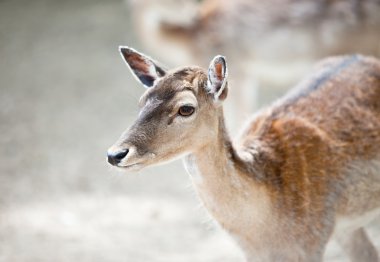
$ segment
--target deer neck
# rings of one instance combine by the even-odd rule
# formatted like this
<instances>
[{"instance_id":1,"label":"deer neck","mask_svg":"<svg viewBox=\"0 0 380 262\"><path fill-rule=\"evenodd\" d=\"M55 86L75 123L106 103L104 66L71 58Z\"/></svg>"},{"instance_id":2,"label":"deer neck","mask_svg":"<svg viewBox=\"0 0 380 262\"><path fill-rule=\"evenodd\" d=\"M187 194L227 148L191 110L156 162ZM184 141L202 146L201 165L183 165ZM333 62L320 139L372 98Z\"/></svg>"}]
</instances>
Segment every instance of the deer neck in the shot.
<instances>
[{"instance_id":1,"label":"deer neck","mask_svg":"<svg viewBox=\"0 0 380 262\"><path fill-rule=\"evenodd\" d=\"M231 164L232 158L231 160L230 151L233 150L230 139L226 131L222 112L218 119L217 127L216 132L212 139L208 143L204 145L185 157L184 162L186 168L191 177L195 183L204 182L211 179L212 180L218 177L222 177L227 175L232 171L233 167Z\"/></svg>"},{"instance_id":2,"label":"deer neck","mask_svg":"<svg viewBox=\"0 0 380 262\"><path fill-rule=\"evenodd\" d=\"M219 117L219 127L215 139L202 148L187 156L184 160L185 166L192 180L198 195L206 208L219 223L223 227L233 235L238 236L237 239L243 246L251 241L251 237L261 226L265 225L270 213L270 203L267 192L253 176L253 174L248 174L247 165L254 171L254 163L250 160L243 157L241 153L235 150L227 133L224 125L223 116ZM250 230L245 229L239 226L242 224L250 225Z\"/></svg>"},{"instance_id":3,"label":"deer neck","mask_svg":"<svg viewBox=\"0 0 380 262\"><path fill-rule=\"evenodd\" d=\"M208 209L213 209L219 202L223 202L224 207L226 203L231 198L231 194L236 196L236 192L241 192L241 188L244 184L242 180L243 178L238 170L239 161L226 130L224 122L223 114L221 111L219 118L217 132L212 141L209 141L206 145L185 157L184 162L185 166L200 197Z\"/></svg>"}]
</instances>

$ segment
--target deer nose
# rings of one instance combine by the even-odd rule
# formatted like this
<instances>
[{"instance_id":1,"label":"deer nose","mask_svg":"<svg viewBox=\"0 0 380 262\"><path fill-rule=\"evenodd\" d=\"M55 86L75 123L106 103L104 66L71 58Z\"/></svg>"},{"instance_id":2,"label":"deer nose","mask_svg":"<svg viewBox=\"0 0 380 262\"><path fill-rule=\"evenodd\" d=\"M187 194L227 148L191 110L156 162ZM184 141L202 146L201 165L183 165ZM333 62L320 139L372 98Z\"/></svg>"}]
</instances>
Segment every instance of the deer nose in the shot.
<instances>
[{"instance_id":1,"label":"deer nose","mask_svg":"<svg viewBox=\"0 0 380 262\"><path fill-rule=\"evenodd\" d=\"M130 149L123 149L125 150L114 152L107 151L108 162L113 165L116 165L121 162L122 159L128 154L129 150Z\"/></svg>"}]
</instances>

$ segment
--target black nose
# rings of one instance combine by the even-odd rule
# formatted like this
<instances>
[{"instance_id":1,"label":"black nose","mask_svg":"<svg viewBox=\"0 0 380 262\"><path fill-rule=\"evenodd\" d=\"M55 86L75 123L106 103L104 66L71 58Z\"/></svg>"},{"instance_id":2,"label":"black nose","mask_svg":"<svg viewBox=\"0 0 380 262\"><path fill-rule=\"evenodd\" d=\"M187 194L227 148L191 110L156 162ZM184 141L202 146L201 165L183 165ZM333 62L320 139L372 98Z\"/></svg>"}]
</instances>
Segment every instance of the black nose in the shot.
<instances>
[{"instance_id":1,"label":"black nose","mask_svg":"<svg viewBox=\"0 0 380 262\"><path fill-rule=\"evenodd\" d=\"M121 151L115 152L108 152L107 154L108 158L108 162L113 165L116 165L128 154L129 150L130 149L126 149Z\"/></svg>"}]
</instances>

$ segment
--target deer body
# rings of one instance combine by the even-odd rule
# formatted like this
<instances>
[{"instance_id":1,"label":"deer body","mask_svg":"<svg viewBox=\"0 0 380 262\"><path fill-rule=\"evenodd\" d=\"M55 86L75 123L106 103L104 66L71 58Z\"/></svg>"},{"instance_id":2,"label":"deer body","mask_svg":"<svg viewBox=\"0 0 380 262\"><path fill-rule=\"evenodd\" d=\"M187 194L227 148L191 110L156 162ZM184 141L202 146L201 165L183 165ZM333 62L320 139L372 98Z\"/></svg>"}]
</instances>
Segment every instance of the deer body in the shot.
<instances>
[{"instance_id":1,"label":"deer body","mask_svg":"<svg viewBox=\"0 0 380 262\"><path fill-rule=\"evenodd\" d=\"M128 65L139 79L156 78L140 102L143 106L139 118L133 126L125 132L108 153L110 163L126 169L139 168L172 159L180 155L185 155L185 167L190 174L196 189L205 206L222 227L226 229L240 245L249 261L321 261L327 241L334 236L354 261L378 261L378 254L363 230L364 225L380 215L380 62L376 59L357 56L332 58L323 61L314 74L307 78L287 96L255 115L237 141L231 141L225 128L222 103L227 96L227 67L223 57L217 57L211 62L208 74L196 67L183 68L168 72L163 76L156 75L162 70L153 61L132 49L124 48L122 53ZM124 152L128 148L127 154L121 157L120 152Z\"/></svg>"},{"instance_id":2,"label":"deer body","mask_svg":"<svg viewBox=\"0 0 380 262\"><path fill-rule=\"evenodd\" d=\"M223 144L217 148L210 147L203 149L197 158L202 179L197 179L195 184L206 207L223 226L234 235L243 246L264 248L263 254L273 254L267 261L274 261L278 252L278 259L294 255L296 250L302 251L305 261L313 253L319 258L328 239L337 225L336 235L346 234L362 227L380 214L380 112L380 80L375 75L367 79L368 83L361 82L367 77L358 58L351 57L337 65L326 66L315 79L305 83L298 89L306 90L338 67L351 59L353 63L357 63L338 75L332 75L328 83L319 83L328 86L318 86L316 91L310 90L307 97L289 97L255 118L248 127L239 143L241 151L227 152ZM347 83L338 78L347 78L362 85L341 86ZM261 249L253 248L251 257L258 257ZM241 159L237 161L230 156L241 153ZM214 170L221 158L224 165ZM376 84L378 88L370 91L368 87ZM289 105L287 102L293 99L300 100ZM202 154L207 154L215 159L205 158ZM355 220L353 225L345 220ZM358 79L352 79L354 71ZM268 246L275 251L267 252ZM318 241L320 245L312 246ZM260 242L255 244L254 238ZM240 207L237 213L236 206ZM202 159L207 159L204 164Z\"/></svg>"}]
</instances>

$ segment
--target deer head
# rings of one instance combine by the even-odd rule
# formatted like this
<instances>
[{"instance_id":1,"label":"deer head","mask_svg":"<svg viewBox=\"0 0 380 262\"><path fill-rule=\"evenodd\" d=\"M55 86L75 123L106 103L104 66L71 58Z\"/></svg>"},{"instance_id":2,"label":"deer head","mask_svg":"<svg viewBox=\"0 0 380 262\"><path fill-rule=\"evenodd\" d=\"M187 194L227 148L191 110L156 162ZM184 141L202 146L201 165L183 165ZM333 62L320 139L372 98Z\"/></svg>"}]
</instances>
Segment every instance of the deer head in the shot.
<instances>
[{"instance_id":1,"label":"deer head","mask_svg":"<svg viewBox=\"0 0 380 262\"><path fill-rule=\"evenodd\" d=\"M126 169L137 170L149 165L157 164L178 158L201 148L211 142L215 136L217 130L220 117L223 117L221 103L227 96L227 66L224 56L216 56L211 62L207 73L199 67L184 67L167 71L151 58L129 47L120 47L121 55L137 80L143 84L147 89L139 101L140 110L137 120L125 131L114 145L107 152L109 164Z\"/></svg>"}]
</instances>

